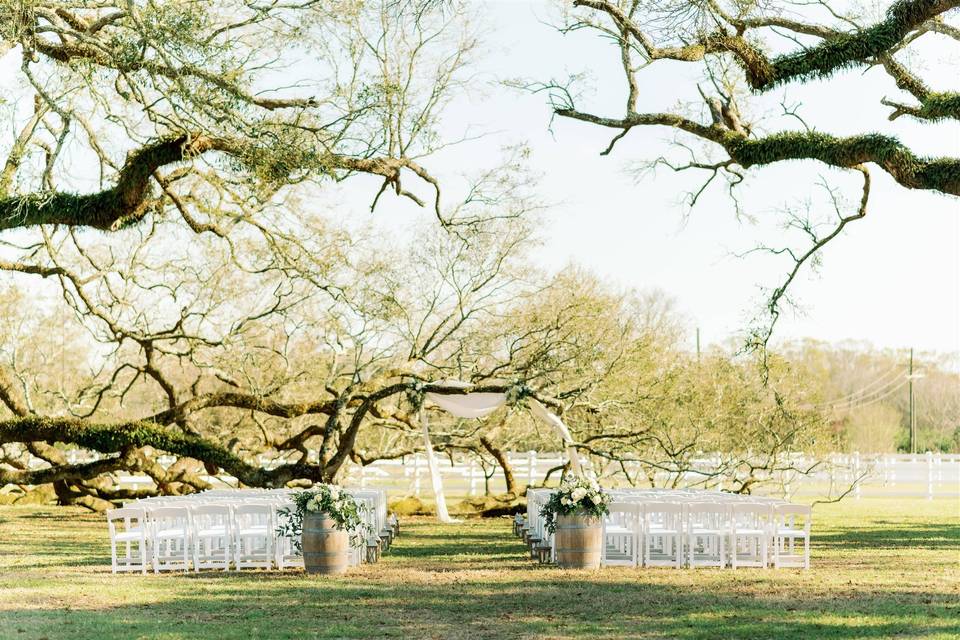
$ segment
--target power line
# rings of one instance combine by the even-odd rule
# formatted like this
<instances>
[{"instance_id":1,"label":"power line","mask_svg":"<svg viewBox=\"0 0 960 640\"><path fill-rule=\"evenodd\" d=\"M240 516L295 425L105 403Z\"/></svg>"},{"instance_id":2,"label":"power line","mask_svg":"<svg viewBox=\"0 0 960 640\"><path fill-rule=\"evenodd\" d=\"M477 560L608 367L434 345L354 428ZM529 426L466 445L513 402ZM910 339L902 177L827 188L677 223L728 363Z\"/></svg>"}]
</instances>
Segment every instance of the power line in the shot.
<instances>
[{"instance_id":1,"label":"power line","mask_svg":"<svg viewBox=\"0 0 960 640\"><path fill-rule=\"evenodd\" d=\"M863 387L849 394L828 402L817 403L814 407L823 407L836 405L845 403L853 399L866 396L868 391L882 381L881 387L885 386L897 378L897 374L902 371L902 365L896 364L893 367ZM890 374L894 374L892 378Z\"/></svg>"},{"instance_id":2,"label":"power line","mask_svg":"<svg viewBox=\"0 0 960 640\"><path fill-rule=\"evenodd\" d=\"M868 401L858 404L854 404L847 407L846 410L857 409L872 405L888 398L901 389L908 383L908 379L903 378L898 385L889 390L881 396L875 397Z\"/></svg>"},{"instance_id":3,"label":"power line","mask_svg":"<svg viewBox=\"0 0 960 640\"><path fill-rule=\"evenodd\" d=\"M865 390L876 385L877 380L855 393L844 397L850 399L835 401L820 406L833 409L848 408L855 406L859 406L874 399L877 395L885 393L897 385L901 386L907 382L907 378L898 375L885 382L877 388L869 391Z\"/></svg>"}]
</instances>

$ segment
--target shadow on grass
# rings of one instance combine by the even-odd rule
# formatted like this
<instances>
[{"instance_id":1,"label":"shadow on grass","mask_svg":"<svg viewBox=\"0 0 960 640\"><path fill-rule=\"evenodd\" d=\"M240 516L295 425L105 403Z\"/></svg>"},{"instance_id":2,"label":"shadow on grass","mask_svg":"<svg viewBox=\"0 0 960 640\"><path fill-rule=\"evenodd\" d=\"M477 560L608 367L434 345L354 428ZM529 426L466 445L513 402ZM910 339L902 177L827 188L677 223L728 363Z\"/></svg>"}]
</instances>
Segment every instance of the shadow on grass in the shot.
<instances>
[{"instance_id":1,"label":"shadow on grass","mask_svg":"<svg viewBox=\"0 0 960 640\"><path fill-rule=\"evenodd\" d=\"M921 592L877 595L864 600L838 601L833 598L757 598L647 583L637 579L606 581L552 580L546 572L540 580L524 585L487 581L435 585L386 583L375 579L358 584L356 575L333 579L308 578L301 575L238 576L211 589L204 586L146 606L120 606L106 609L62 611L31 609L0 613L0 629L28 628L34 633L60 638L179 637L204 638L394 637L467 638L509 638L551 636L588 637L754 638L759 637L861 639L884 638L902 634L916 637L960 635L955 603L948 595Z\"/></svg>"},{"instance_id":2,"label":"shadow on grass","mask_svg":"<svg viewBox=\"0 0 960 640\"><path fill-rule=\"evenodd\" d=\"M947 524L932 524L928 523L908 524L901 522L892 522L876 521L876 526L855 528L833 533L818 533L814 530L813 541L815 547L829 548L842 547L855 547L861 549L917 548L930 549L953 549L960 550L960 526Z\"/></svg>"}]
</instances>

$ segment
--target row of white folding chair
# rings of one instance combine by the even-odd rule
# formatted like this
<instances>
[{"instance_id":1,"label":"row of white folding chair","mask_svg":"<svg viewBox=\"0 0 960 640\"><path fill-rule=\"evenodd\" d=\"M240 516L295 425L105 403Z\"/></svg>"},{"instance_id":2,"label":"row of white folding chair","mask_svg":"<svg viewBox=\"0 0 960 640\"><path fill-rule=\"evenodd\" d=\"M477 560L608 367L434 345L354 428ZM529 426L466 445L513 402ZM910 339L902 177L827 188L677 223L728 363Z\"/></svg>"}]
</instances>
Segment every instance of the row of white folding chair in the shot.
<instances>
[{"instance_id":1,"label":"row of white folding chair","mask_svg":"<svg viewBox=\"0 0 960 640\"><path fill-rule=\"evenodd\" d=\"M281 489L252 491L248 490L211 490L176 499L180 501L184 498L205 501L251 501L258 502L265 499L274 500L278 506L289 507L292 496L292 490ZM363 515L365 521L378 536L384 533L387 526L387 501L385 491L373 489L344 489L356 499L366 505L366 509Z\"/></svg>"},{"instance_id":2,"label":"row of white folding chair","mask_svg":"<svg viewBox=\"0 0 960 640\"><path fill-rule=\"evenodd\" d=\"M603 559L605 564L635 566L719 566L767 566L769 545L773 544L773 567L798 566L809 568L810 508L798 505L771 505L756 503L707 503L650 502L641 504L632 502L615 502L609 506L611 514L605 520ZM797 540L803 542L803 553L798 555L795 547Z\"/></svg>"},{"instance_id":3,"label":"row of white folding chair","mask_svg":"<svg viewBox=\"0 0 960 640\"><path fill-rule=\"evenodd\" d=\"M677 502L681 503L696 502L718 502L731 503L742 502L755 503L788 504L784 501L777 498L754 496L747 496L718 491L691 489L676 489L646 488L644 489L605 489L606 493L618 502ZM548 488L532 489L528 489L527 520L529 526L536 527L535 523L541 520L540 509L554 490Z\"/></svg>"},{"instance_id":4,"label":"row of white folding chair","mask_svg":"<svg viewBox=\"0 0 960 640\"><path fill-rule=\"evenodd\" d=\"M189 506L170 506L126 507L108 512L108 525L111 541L112 571L140 571L145 573L149 564L157 572L164 570L188 570L191 565L198 571L202 568L218 568L226 570L232 565L237 569L252 568L271 568L274 562L276 521L273 506L268 504L246 504L233 506L212 504L193 504ZM125 553L122 557L117 554L118 543L123 545Z\"/></svg>"},{"instance_id":5,"label":"row of white folding chair","mask_svg":"<svg viewBox=\"0 0 960 640\"><path fill-rule=\"evenodd\" d=\"M273 564L279 569L303 565L303 559L292 539L276 534L277 526L282 517L281 509L293 505L282 496L269 498L245 495L241 504L234 504L235 495L223 496L207 496L206 500L195 498L152 499L139 502L147 511L147 523L155 522L158 516L178 514L182 520L184 513L177 509L190 509L186 527L177 522L146 529L146 544L152 551L151 561L156 570L183 569L190 559L187 546L193 550L195 568L227 568L231 561L237 569L252 568L270 568ZM189 519L198 509L206 511L208 519L217 513L222 514L221 520L214 526L198 531ZM364 557L359 548L351 548L350 565L359 565ZM123 537L134 540L139 537L136 532L128 530ZM111 547L115 557L114 528L111 523ZM257 521L251 521L255 514L259 514ZM130 544L125 543L130 558ZM124 566L114 561L114 567ZM189 536L184 530L190 529Z\"/></svg>"}]
</instances>

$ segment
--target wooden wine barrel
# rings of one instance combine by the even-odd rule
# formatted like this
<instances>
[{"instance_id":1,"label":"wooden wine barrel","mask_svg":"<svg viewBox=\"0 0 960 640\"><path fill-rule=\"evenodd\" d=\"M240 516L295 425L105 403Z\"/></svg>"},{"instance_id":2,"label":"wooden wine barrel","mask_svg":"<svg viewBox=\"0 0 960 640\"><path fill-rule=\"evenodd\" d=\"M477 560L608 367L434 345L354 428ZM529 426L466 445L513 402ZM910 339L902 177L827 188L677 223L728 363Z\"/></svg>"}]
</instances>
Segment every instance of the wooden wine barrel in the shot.
<instances>
[{"instance_id":1,"label":"wooden wine barrel","mask_svg":"<svg viewBox=\"0 0 960 640\"><path fill-rule=\"evenodd\" d=\"M601 518L585 515L557 515L555 538L556 564L563 568L586 569L596 568L600 566L603 535Z\"/></svg>"},{"instance_id":2,"label":"wooden wine barrel","mask_svg":"<svg viewBox=\"0 0 960 640\"><path fill-rule=\"evenodd\" d=\"M343 573L347 570L349 561L349 537L347 532L336 528L336 522L325 512L306 512L303 517L302 534L302 549L306 571L311 574L334 575Z\"/></svg>"}]
</instances>

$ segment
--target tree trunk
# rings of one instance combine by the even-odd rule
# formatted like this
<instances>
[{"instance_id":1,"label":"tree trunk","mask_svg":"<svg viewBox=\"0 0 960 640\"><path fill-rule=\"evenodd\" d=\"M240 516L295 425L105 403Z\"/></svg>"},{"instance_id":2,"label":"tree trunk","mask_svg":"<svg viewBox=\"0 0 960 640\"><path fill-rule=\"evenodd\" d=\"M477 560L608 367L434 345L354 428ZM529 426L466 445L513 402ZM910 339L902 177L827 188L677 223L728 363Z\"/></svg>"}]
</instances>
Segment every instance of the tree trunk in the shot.
<instances>
[{"instance_id":1,"label":"tree trunk","mask_svg":"<svg viewBox=\"0 0 960 640\"><path fill-rule=\"evenodd\" d=\"M495 459L503 471L507 493L515 495L520 495L515 477L512 468L506 455L502 450L496 447L490 439L485 436L480 436L480 442L484 447Z\"/></svg>"}]
</instances>

